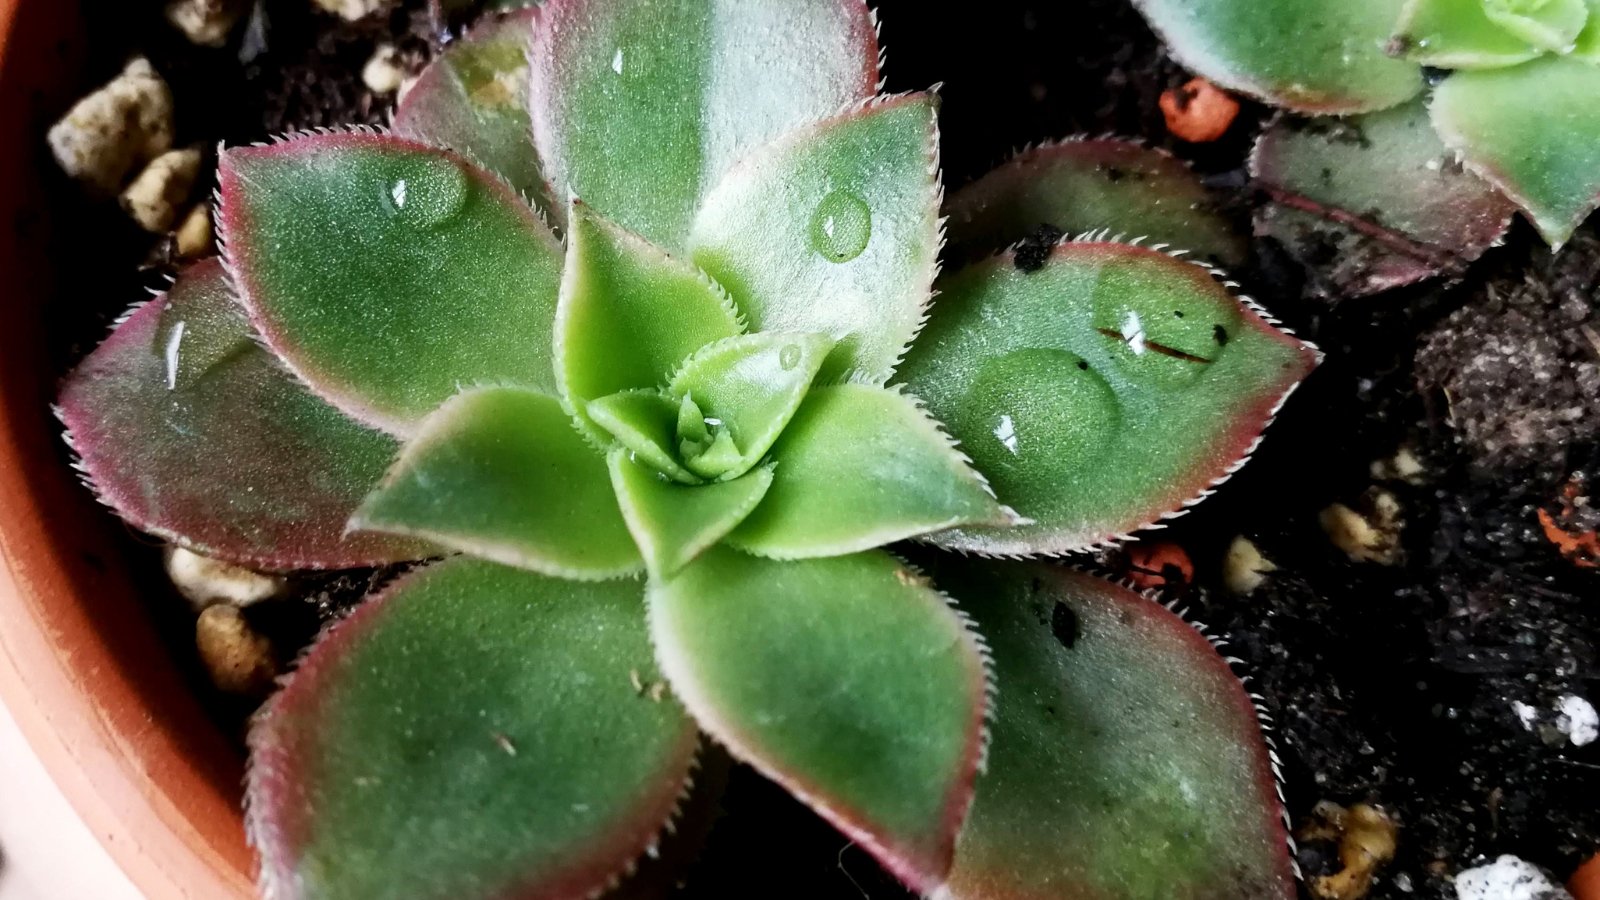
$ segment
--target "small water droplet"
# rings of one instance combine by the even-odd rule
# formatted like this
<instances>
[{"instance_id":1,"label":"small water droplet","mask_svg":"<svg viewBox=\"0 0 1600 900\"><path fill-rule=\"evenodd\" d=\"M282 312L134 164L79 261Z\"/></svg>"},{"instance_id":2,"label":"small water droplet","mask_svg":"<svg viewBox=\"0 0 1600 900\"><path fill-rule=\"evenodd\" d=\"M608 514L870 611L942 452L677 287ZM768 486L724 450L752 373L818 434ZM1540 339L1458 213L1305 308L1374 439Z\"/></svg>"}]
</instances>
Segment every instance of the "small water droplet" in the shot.
<instances>
[{"instance_id":1,"label":"small water droplet","mask_svg":"<svg viewBox=\"0 0 1600 900\"><path fill-rule=\"evenodd\" d=\"M399 171L386 184L381 198L386 209L391 215L416 228L431 228L444 224L456 215L466 203L469 189L468 176L456 163L442 156L422 156L406 160L402 165L396 167Z\"/></svg>"},{"instance_id":2,"label":"small water droplet","mask_svg":"<svg viewBox=\"0 0 1600 900\"><path fill-rule=\"evenodd\" d=\"M173 325L168 335L164 351L167 389L171 391L176 389L178 383L180 351L183 338L186 328L186 322L180 320Z\"/></svg>"},{"instance_id":3,"label":"small water droplet","mask_svg":"<svg viewBox=\"0 0 1600 900\"><path fill-rule=\"evenodd\" d=\"M864 251L871 237L872 217L870 208L860 197L843 190L835 190L827 195L819 204L811 220L810 237L813 248L832 263L843 263L855 259Z\"/></svg>"},{"instance_id":4,"label":"small water droplet","mask_svg":"<svg viewBox=\"0 0 1600 900\"><path fill-rule=\"evenodd\" d=\"M781 367L785 370L792 370L800 363L802 355L802 351L799 345L795 344L789 344L782 348L780 352L779 360Z\"/></svg>"},{"instance_id":5,"label":"small water droplet","mask_svg":"<svg viewBox=\"0 0 1600 900\"><path fill-rule=\"evenodd\" d=\"M611 67L615 74L622 75L624 64L624 51L620 48L618 48L612 60Z\"/></svg>"}]
</instances>

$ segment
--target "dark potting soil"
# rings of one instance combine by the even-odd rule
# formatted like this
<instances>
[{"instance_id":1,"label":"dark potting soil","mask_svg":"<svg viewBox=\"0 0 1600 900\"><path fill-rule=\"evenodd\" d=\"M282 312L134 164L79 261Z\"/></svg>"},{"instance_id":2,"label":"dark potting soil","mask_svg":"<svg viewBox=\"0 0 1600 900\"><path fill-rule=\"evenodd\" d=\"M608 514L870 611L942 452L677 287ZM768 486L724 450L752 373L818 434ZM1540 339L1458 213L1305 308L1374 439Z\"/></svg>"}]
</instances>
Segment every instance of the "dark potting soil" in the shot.
<instances>
[{"instance_id":1,"label":"dark potting soil","mask_svg":"<svg viewBox=\"0 0 1600 900\"><path fill-rule=\"evenodd\" d=\"M1569 693L1600 700L1600 570L1575 566L1546 537L1537 512L1566 509L1568 526L1593 530L1597 515L1581 501L1600 472L1600 245L1592 228L1555 259L1520 222L1505 248L1492 252L1455 285L1433 284L1358 300L1323 300L1280 246L1258 239L1251 264L1236 274L1252 295L1327 353L1327 360L1287 406L1254 460L1213 498L1154 538L1178 542L1196 562L1195 584L1179 591L1193 617L1227 633L1277 724L1291 816L1299 825L1319 801L1378 804L1399 822L1399 850L1367 895L1378 900L1455 898L1449 876L1488 857L1511 852L1563 875L1600 847L1600 742L1578 749L1552 724L1555 698ZM1134 136L1190 160L1247 228L1254 197L1242 165L1256 127L1269 110L1251 102L1225 139L1197 147L1168 138L1156 101L1162 91L1187 79L1124 0L995 0L946 15L917 0L879 0L890 90L914 90L942 81L944 158L948 183L958 187L1029 142L1080 134ZM358 74L378 41L397 44L404 62L421 63L442 35L421 0L354 26L311 11L308 0L266 1L228 49L199 52L164 26L154 3L90 3L101 70L85 74L85 89L111 75L132 46L148 54L175 88L181 141L250 141L297 128L385 121L390 103L367 92ZM734 767L702 852L681 876L680 897L909 897L859 849L749 769ZM62 204L75 221L71 252L94 245L101 264L65 268L55 347L62 370L94 345L112 317L170 271L167 258L112 211L90 204L62 184ZM1354 562L1326 539L1318 514L1334 502L1358 508L1375 486L1393 493L1405 519L1398 565ZM271 604L251 613L290 650L367 590L371 573L342 573L307 584L308 601ZM1221 559L1231 538L1248 535L1279 568L1255 594L1235 597L1221 586ZM152 596L152 611L169 624L174 652L192 661L192 625L170 597ZM1403 448L1422 463L1422 474L1408 481L1375 476L1372 465ZM1309 875L1337 867L1332 846L1311 841L1299 853ZM236 728L243 710L219 703L219 715ZM1540 713L1526 726L1513 703Z\"/></svg>"}]
</instances>

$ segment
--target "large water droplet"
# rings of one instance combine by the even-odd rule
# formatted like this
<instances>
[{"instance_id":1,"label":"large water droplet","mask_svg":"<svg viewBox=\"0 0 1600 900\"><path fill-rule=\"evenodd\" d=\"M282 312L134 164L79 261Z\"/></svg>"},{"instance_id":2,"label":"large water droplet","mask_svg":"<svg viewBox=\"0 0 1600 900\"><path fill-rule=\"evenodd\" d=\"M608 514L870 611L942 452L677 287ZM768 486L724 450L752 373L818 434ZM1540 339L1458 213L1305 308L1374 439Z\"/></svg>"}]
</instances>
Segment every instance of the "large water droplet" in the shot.
<instances>
[{"instance_id":1,"label":"large water droplet","mask_svg":"<svg viewBox=\"0 0 1600 900\"><path fill-rule=\"evenodd\" d=\"M457 164L446 158L437 156L421 156L406 160L384 185L381 200L386 210L397 219L419 229L436 227L451 220L467 202L469 187L468 176Z\"/></svg>"},{"instance_id":2,"label":"large water droplet","mask_svg":"<svg viewBox=\"0 0 1600 900\"><path fill-rule=\"evenodd\" d=\"M832 263L844 263L856 258L864 251L871 237L872 217L870 208L860 197L843 190L834 190L820 202L810 222L810 238L813 248Z\"/></svg>"},{"instance_id":3,"label":"large water droplet","mask_svg":"<svg viewBox=\"0 0 1600 900\"><path fill-rule=\"evenodd\" d=\"M783 347L780 352L779 359L780 365L785 371L792 370L801 362L802 354L802 350L800 346L796 344L790 344Z\"/></svg>"}]
</instances>

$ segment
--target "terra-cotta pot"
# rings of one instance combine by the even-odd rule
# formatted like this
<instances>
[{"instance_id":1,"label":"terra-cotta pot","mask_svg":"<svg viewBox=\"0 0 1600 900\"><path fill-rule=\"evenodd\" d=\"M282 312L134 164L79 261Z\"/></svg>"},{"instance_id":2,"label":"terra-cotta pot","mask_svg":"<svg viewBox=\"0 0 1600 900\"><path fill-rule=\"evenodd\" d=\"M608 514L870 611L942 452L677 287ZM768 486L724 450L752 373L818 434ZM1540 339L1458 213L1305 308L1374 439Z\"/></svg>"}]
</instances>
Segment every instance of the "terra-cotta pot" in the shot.
<instances>
[{"instance_id":1,"label":"terra-cotta pot","mask_svg":"<svg viewBox=\"0 0 1600 900\"><path fill-rule=\"evenodd\" d=\"M46 309L73 299L59 293L46 260L53 226L41 182L49 164L43 130L85 87L83 10L76 0L0 0L0 271L3 275L4 319L0 327L0 695L62 791L134 883L152 900L239 900L252 896L252 858L244 840L240 811L242 757L236 746L204 712L136 593L125 539L64 466L59 430L49 410L56 383L45 340Z\"/></svg>"}]
</instances>

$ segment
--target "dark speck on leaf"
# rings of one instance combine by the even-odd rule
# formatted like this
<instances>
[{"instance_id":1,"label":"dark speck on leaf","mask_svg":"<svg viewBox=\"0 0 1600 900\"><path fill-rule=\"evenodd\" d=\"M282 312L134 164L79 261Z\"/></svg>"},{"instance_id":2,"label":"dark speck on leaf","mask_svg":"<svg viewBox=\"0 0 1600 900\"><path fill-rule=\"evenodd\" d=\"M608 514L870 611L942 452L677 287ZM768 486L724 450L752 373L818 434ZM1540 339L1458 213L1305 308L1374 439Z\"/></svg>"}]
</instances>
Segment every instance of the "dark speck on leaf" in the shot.
<instances>
[{"instance_id":1,"label":"dark speck on leaf","mask_svg":"<svg viewBox=\"0 0 1600 900\"><path fill-rule=\"evenodd\" d=\"M1055 638L1064 648L1071 649L1075 645L1080 633L1080 624L1078 616L1072 608L1065 603L1057 601L1051 616L1051 629Z\"/></svg>"},{"instance_id":2,"label":"dark speck on leaf","mask_svg":"<svg viewBox=\"0 0 1600 900\"><path fill-rule=\"evenodd\" d=\"M1018 243L1014 249L1014 263L1017 269L1030 273L1041 269L1049 258L1051 252L1065 234L1061 229L1053 225L1047 223L1041 225L1031 234Z\"/></svg>"},{"instance_id":3,"label":"dark speck on leaf","mask_svg":"<svg viewBox=\"0 0 1600 900\"><path fill-rule=\"evenodd\" d=\"M1076 366L1081 370L1087 371L1090 367L1087 361L1079 360Z\"/></svg>"},{"instance_id":4,"label":"dark speck on leaf","mask_svg":"<svg viewBox=\"0 0 1600 900\"><path fill-rule=\"evenodd\" d=\"M1215 325L1213 331L1213 336L1216 343L1220 346L1226 346L1229 340L1229 335L1223 325Z\"/></svg>"}]
</instances>

